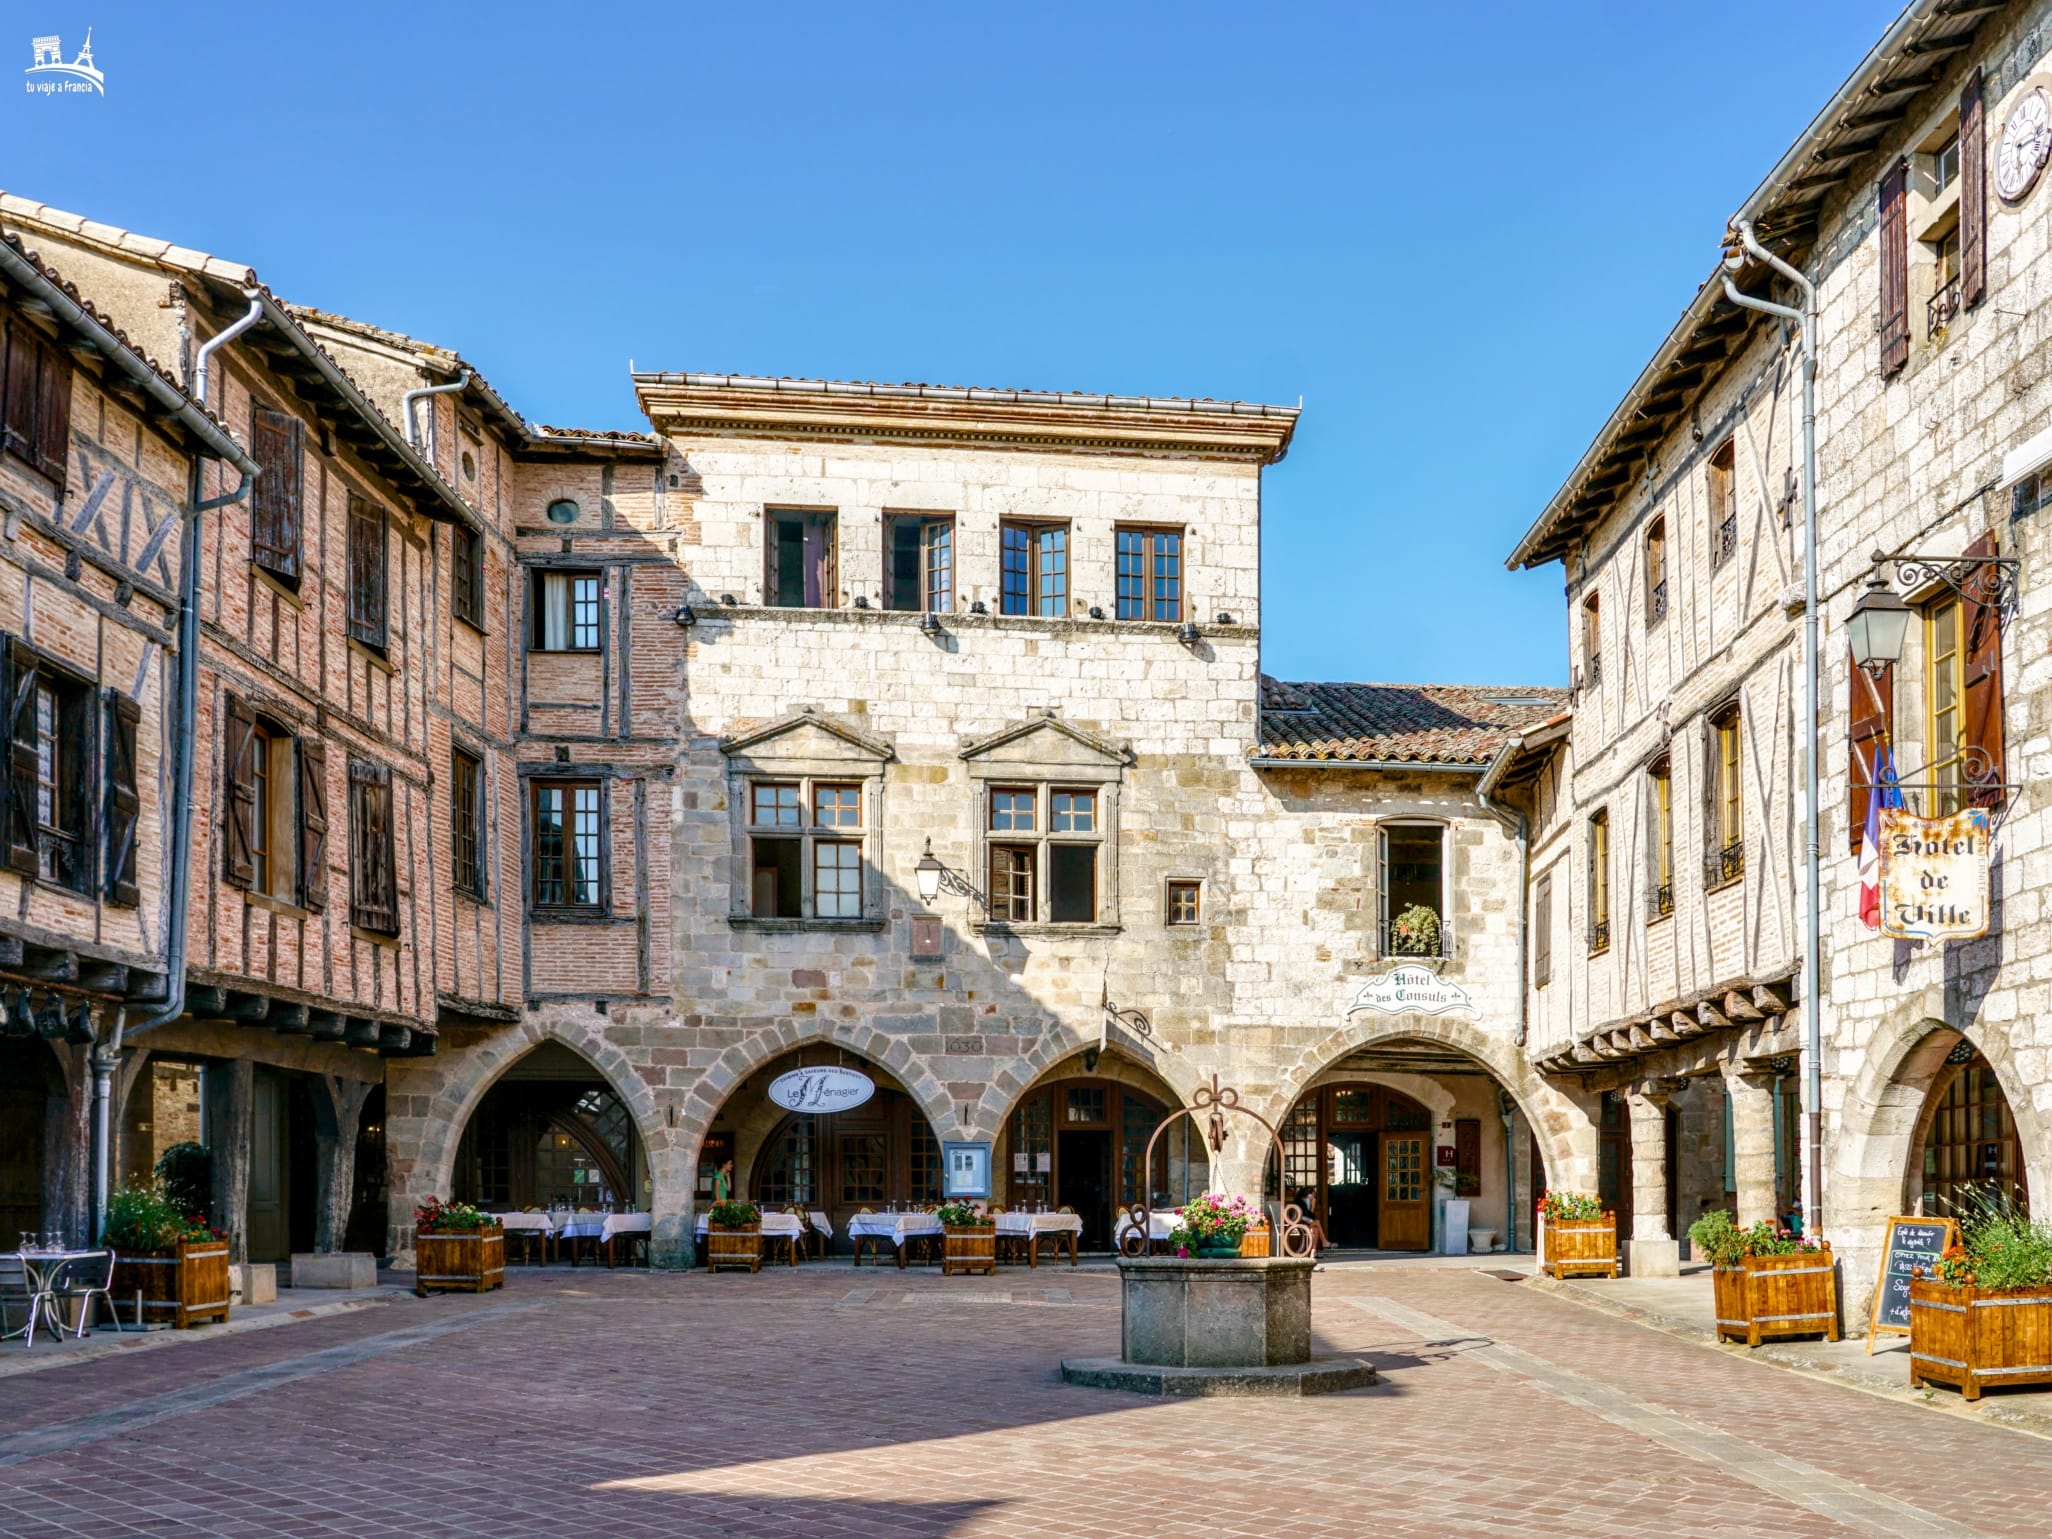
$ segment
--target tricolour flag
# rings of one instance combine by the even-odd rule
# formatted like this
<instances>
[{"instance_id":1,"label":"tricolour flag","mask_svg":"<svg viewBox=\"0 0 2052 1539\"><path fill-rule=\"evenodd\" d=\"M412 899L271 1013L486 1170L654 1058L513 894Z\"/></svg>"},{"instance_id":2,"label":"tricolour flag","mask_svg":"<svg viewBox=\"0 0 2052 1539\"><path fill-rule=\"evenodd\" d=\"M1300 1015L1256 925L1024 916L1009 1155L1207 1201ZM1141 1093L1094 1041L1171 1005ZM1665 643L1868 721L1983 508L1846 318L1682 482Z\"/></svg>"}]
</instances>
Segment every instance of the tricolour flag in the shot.
<instances>
[{"instance_id":1,"label":"tricolour flag","mask_svg":"<svg viewBox=\"0 0 2052 1539\"><path fill-rule=\"evenodd\" d=\"M1883 807L1898 808L1903 805L1891 759L1884 743L1877 742L1873 753L1871 786L1859 857L1860 897L1860 919L1867 928L1879 930L1881 921L1879 814Z\"/></svg>"}]
</instances>

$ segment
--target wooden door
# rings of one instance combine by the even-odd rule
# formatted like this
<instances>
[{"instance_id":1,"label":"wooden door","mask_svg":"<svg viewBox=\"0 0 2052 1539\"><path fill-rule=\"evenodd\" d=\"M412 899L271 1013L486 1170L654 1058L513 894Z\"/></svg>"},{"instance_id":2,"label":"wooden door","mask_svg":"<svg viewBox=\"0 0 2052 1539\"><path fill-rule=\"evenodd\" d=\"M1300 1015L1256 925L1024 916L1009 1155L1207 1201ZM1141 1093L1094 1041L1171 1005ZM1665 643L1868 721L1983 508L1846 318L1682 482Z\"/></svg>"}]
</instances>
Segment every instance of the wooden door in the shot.
<instances>
[{"instance_id":1,"label":"wooden door","mask_svg":"<svg viewBox=\"0 0 2052 1539\"><path fill-rule=\"evenodd\" d=\"M1382 1180L1377 1242L1382 1249L1422 1251L1429 1248L1431 1228L1427 1163L1429 1133L1421 1131L1385 1132L1381 1136L1381 1160Z\"/></svg>"},{"instance_id":2,"label":"wooden door","mask_svg":"<svg viewBox=\"0 0 2052 1539\"><path fill-rule=\"evenodd\" d=\"M247 1200L247 1253L251 1262L287 1261L290 1254L287 1157L289 1145L285 1124L288 1097L284 1082L277 1073L259 1067L254 1073Z\"/></svg>"}]
</instances>

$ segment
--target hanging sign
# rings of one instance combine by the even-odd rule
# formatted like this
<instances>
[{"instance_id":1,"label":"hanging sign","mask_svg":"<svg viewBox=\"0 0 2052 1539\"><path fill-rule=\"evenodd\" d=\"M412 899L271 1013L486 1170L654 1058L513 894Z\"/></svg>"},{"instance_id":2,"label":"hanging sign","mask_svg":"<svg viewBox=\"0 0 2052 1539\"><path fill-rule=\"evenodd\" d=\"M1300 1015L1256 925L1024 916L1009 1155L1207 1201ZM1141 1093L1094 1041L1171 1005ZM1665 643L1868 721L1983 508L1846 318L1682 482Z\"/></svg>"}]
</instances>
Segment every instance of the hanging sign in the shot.
<instances>
[{"instance_id":1,"label":"hanging sign","mask_svg":"<svg viewBox=\"0 0 2052 1539\"><path fill-rule=\"evenodd\" d=\"M1442 979L1426 967L1404 964L1363 983L1346 1010L1348 1015L1366 1010L1386 1014L1419 1013L1433 1015L1455 1012L1476 1013L1470 995L1461 985Z\"/></svg>"},{"instance_id":2,"label":"hanging sign","mask_svg":"<svg viewBox=\"0 0 2052 1539\"><path fill-rule=\"evenodd\" d=\"M1932 1271L1945 1249L1959 1239L1954 1219L1895 1216L1888 1219L1878 1280L1871 1306L1866 1351L1871 1356L1877 1332L1909 1333L1910 1327L1909 1287L1918 1270Z\"/></svg>"},{"instance_id":3,"label":"hanging sign","mask_svg":"<svg viewBox=\"0 0 2052 1539\"><path fill-rule=\"evenodd\" d=\"M1989 815L1984 809L1970 809L1942 818L1921 818L1903 809L1885 809L1879 813L1881 932L1896 939L1961 940L1981 937L1987 933L1990 898Z\"/></svg>"},{"instance_id":4,"label":"hanging sign","mask_svg":"<svg viewBox=\"0 0 2052 1539\"><path fill-rule=\"evenodd\" d=\"M858 1070L836 1066L795 1069L779 1076L768 1086L768 1097L775 1104L788 1110L822 1114L843 1111L862 1105L872 1097L876 1089L874 1081Z\"/></svg>"}]
</instances>

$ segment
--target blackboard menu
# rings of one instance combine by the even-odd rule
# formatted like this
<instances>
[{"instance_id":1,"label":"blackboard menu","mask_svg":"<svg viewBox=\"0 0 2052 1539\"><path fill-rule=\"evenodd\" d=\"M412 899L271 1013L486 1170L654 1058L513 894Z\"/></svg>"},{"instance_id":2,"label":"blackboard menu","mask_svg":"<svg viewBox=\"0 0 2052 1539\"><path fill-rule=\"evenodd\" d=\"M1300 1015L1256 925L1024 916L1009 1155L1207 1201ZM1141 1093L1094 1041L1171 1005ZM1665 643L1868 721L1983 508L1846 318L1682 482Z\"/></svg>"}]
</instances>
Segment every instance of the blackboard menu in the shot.
<instances>
[{"instance_id":1,"label":"blackboard menu","mask_svg":"<svg viewBox=\"0 0 2052 1539\"><path fill-rule=\"evenodd\" d=\"M1880 1283L1876 1294L1872 1324L1874 1328L1908 1331L1910 1324L1910 1284L1917 1271L1931 1272L1945 1249L1952 1242L1954 1227L1952 1220L1894 1217L1889 1220Z\"/></svg>"}]
</instances>

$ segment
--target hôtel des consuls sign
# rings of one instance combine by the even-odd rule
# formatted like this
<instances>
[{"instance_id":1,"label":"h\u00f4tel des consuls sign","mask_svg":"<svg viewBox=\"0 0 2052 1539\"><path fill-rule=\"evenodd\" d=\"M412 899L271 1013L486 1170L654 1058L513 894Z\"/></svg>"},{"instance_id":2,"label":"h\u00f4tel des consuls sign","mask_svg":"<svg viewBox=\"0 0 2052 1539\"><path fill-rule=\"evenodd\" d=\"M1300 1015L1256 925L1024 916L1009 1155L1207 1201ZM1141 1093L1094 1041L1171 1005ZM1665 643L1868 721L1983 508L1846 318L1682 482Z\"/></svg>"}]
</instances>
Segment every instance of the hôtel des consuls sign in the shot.
<instances>
[{"instance_id":1,"label":"h\u00f4tel des consuls sign","mask_svg":"<svg viewBox=\"0 0 2052 1539\"><path fill-rule=\"evenodd\" d=\"M1411 964L1396 967L1363 983L1347 1008L1347 1015L1365 1011L1386 1014L1418 1013L1432 1015L1451 1013L1476 1014L1475 1007L1469 993L1458 984L1441 978L1427 967Z\"/></svg>"},{"instance_id":2,"label":"h\u00f4tel des consuls sign","mask_svg":"<svg viewBox=\"0 0 2052 1539\"><path fill-rule=\"evenodd\" d=\"M1897 939L1960 940L1977 938L1987 933L1990 902L1990 825L1988 812L1974 808L1941 818L1922 818L1902 809L1885 809L1879 814L1881 931Z\"/></svg>"}]
</instances>

